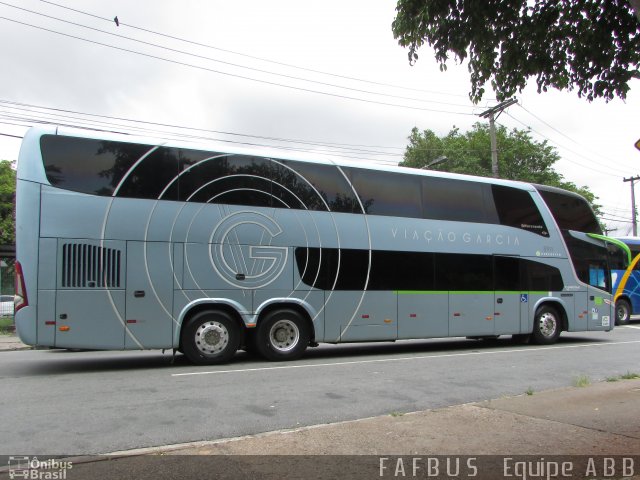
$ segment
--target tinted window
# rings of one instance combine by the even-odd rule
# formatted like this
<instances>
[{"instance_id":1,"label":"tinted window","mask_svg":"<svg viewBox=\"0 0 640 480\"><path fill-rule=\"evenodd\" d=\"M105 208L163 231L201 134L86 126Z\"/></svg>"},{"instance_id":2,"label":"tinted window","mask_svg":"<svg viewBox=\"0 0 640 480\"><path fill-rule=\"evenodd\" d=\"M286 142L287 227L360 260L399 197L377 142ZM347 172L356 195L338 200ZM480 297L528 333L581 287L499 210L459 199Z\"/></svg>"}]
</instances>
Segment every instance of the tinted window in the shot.
<instances>
[{"instance_id":1,"label":"tinted window","mask_svg":"<svg viewBox=\"0 0 640 480\"><path fill-rule=\"evenodd\" d=\"M233 155L226 156L216 155L199 161L191 165L183 160L182 165L182 173L179 180L180 200L208 203L223 203L243 205L268 207L272 206L272 199L271 162L267 159L249 156ZM287 207L282 202L278 201L278 206Z\"/></svg>"},{"instance_id":2,"label":"tinted window","mask_svg":"<svg viewBox=\"0 0 640 480\"><path fill-rule=\"evenodd\" d=\"M422 207L420 178L414 176L354 168L349 171L351 181L362 203L367 214L416 218L422 218Z\"/></svg>"},{"instance_id":3,"label":"tinted window","mask_svg":"<svg viewBox=\"0 0 640 480\"><path fill-rule=\"evenodd\" d=\"M525 260L522 264L524 283L524 288L531 291L542 291L546 292L553 291L560 291L564 289L564 284L559 269L542 263Z\"/></svg>"},{"instance_id":4,"label":"tinted window","mask_svg":"<svg viewBox=\"0 0 640 480\"><path fill-rule=\"evenodd\" d=\"M494 271L494 285L496 291L517 291L522 289L521 268L521 259L517 257L502 257L496 256L494 259L495 270Z\"/></svg>"},{"instance_id":5,"label":"tinted window","mask_svg":"<svg viewBox=\"0 0 640 480\"><path fill-rule=\"evenodd\" d=\"M434 289L435 283L434 254L430 253L414 252L372 251L372 264L369 285L370 290L410 290L429 291Z\"/></svg>"},{"instance_id":6,"label":"tinted window","mask_svg":"<svg viewBox=\"0 0 640 480\"><path fill-rule=\"evenodd\" d=\"M558 225L561 230L572 230L581 232L603 234L594 214L585 199L575 194L558 190L550 190L549 187L540 187L539 185L538 190L549 208Z\"/></svg>"},{"instance_id":7,"label":"tinted window","mask_svg":"<svg viewBox=\"0 0 640 480\"><path fill-rule=\"evenodd\" d=\"M173 200L177 200L178 196L177 183L174 182L174 188L164 189L176 179L179 171L177 149L159 148L154 150L140 161L133 169L126 173L116 195L133 198L137 198L158 199L162 194L162 199Z\"/></svg>"},{"instance_id":8,"label":"tinted window","mask_svg":"<svg viewBox=\"0 0 640 480\"><path fill-rule=\"evenodd\" d=\"M608 248L609 252L609 258L610 268L613 270L625 270L628 266L628 258L626 252L617 246L613 244L607 243Z\"/></svg>"},{"instance_id":9,"label":"tinted window","mask_svg":"<svg viewBox=\"0 0 640 480\"><path fill-rule=\"evenodd\" d=\"M303 282L308 285L325 290L330 290L334 288L334 282L336 290L363 290L368 276L367 290L434 290L434 253L383 251L375 250L371 252L371 267L369 271L369 250L345 249L296 248L295 253L297 266ZM335 282L339 267L340 274Z\"/></svg>"},{"instance_id":10,"label":"tinted window","mask_svg":"<svg viewBox=\"0 0 640 480\"><path fill-rule=\"evenodd\" d=\"M493 185L492 190L495 207L497 212L500 224L525 230L547 237L549 236L548 230L542 217L529 192L515 188Z\"/></svg>"},{"instance_id":11,"label":"tinted window","mask_svg":"<svg viewBox=\"0 0 640 480\"><path fill-rule=\"evenodd\" d=\"M301 197L308 208L314 210L326 210L327 205L332 212L361 213L359 204L347 180L337 167L325 165L288 161L282 161L281 163L297 173L297 177L288 177L294 181L287 185Z\"/></svg>"},{"instance_id":12,"label":"tinted window","mask_svg":"<svg viewBox=\"0 0 640 480\"><path fill-rule=\"evenodd\" d=\"M371 265L367 290L464 291L562 291L564 286L560 272L556 267L517 257L506 257L482 255L452 254L439 254L424 252L375 251L371 251ZM299 274L306 285L325 290L338 290L363 290L369 263L369 250L342 249L338 257L338 249L296 248L295 255ZM340 258L340 275L335 283Z\"/></svg>"},{"instance_id":13,"label":"tinted window","mask_svg":"<svg viewBox=\"0 0 640 480\"><path fill-rule=\"evenodd\" d=\"M587 242L579 240L565 232L564 236L573 264L579 279L583 282L592 286L600 288L610 292L610 278L608 260L608 250L604 247Z\"/></svg>"},{"instance_id":14,"label":"tinted window","mask_svg":"<svg viewBox=\"0 0 640 480\"><path fill-rule=\"evenodd\" d=\"M436 257L436 290L464 291L484 291L493 290L493 272L492 257L488 255L444 254L438 254Z\"/></svg>"},{"instance_id":15,"label":"tinted window","mask_svg":"<svg viewBox=\"0 0 640 480\"><path fill-rule=\"evenodd\" d=\"M480 183L432 177L422 177L422 186L424 217L430 219L484 223L495 223L495 216L491 211L491 206L486 201L488 185Z\"/></svg>"},{"instance_id":16,"label":"tinted window","mask_svg":"<svg viewBox=\"0 0 640 480\"><path fill-rule=\"evenodd\" d=\"M40 141L45 171L47 178L52 185L66 189L86 193L111 196L124 176L139 159L153 148L149 146L52 135L43 135Z\"/></svg>"}]
</instances>

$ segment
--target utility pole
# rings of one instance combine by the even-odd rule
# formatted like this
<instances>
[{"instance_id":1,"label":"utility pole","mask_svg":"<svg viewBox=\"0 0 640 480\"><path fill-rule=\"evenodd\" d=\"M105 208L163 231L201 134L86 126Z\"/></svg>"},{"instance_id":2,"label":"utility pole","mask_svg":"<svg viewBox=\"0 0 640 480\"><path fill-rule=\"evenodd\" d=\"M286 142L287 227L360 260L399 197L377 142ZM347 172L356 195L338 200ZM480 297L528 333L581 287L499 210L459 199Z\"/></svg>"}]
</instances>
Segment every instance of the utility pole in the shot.
<instances>
[{"instance_id":1,"label":"utility pole","mask_svg":"<svg viewBox=\"0 0 640 480\"><path fill-rule=\"evenodd\" d=\"M632 230L633 236L637 236L637 215L635 197L634 185L635 181L640 180L640 176L634 176L636 177L624 178L623 181L626 182L631 182L631 190L632 212Z\"/></svg>"},{"instance_id":2,"label":"utility pole","mask_svg":"<svg viewBox=\"0 0 640 480\"><path fill-rule=\"evenodd\" d=\"M492 174L494 178L499 178L497 155L497 145L495 129L495 120L503 110L517 102L517 98L512 98L501 103L479 114L480 117L489 118L492 163Z\"/></svg>"}]
</instances>

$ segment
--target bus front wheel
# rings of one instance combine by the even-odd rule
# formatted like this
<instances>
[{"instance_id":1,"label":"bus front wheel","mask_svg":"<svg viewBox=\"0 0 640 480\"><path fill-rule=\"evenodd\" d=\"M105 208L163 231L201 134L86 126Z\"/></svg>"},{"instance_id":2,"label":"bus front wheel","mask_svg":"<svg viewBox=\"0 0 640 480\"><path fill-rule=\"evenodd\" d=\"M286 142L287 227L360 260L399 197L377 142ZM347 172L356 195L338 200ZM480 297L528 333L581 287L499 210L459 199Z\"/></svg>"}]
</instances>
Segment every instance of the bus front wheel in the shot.
<instances>
[{"instance_id":1,"label":"bus front wheel","mask_svg":"<svg viewBox=\"0 0 640 480\"><path fill-rule=\"evenodd\" d=\"M628 324L631 316L631 305L627 300L623 299L618 299L616 303L615 309L616 315L616 325L623 325Z\"/></svg>"},{"instance_id":2,"label":"bus front wheel","mask_svg":"<svg viewBox=\"0 0 640 480\"><path fill-rule=\"evenodd\" d=\"M236 352L241 342L241 331L239 325L225 312L211 310L198 313L192 317L182 332L182 351L193 364L217 364L224 363L230 360Z\"/></svg>"},{"instance_id":3,"label":"bus front wheel","mask_svg":"<svg viewBox=\"0 0 640 480\"><path fill-rule=\"evenodd\" d=\"M561 318L555 308L545 305L544 305L537 310L534 321L534 327L532 333L532 338L535 343L543 345L547 345L555 343L559 337L561 332Z\"/></svg>"},{"instance_id":4,"label":"bus front wheel","mask_svg":"<svg viewBox=\"0 0 640 480\"><path fill-rule=\"evenodd\" d=\"M300 314L293 310L287 309L272 311L258 324L255 341L255 345L259 353L265 358L272 361L294 360L302 356L308 345L310 340L310 334L309 329L305 320Z\"/></svg>"}]
</instances>

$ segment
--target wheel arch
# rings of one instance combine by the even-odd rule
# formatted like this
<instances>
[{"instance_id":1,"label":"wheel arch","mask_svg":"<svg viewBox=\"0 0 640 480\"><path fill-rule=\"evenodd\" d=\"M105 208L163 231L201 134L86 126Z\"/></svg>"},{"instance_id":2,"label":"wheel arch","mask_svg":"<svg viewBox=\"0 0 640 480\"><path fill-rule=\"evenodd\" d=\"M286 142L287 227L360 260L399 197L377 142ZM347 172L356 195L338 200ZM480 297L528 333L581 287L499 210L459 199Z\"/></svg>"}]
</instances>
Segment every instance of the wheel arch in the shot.
<instances>
[{"instance_id":1,"label":"wheel arch","mask_svg":"<svg viewBox=\"0 0 640 480\"><path fill-rule=\"evenodd\" d=\"M316 335L315 326L313 320L317 316L318 312L307 303L300 299L292 298L274 298L265 302L258 307L255 312L256 326L269 314L274 311L285 309L290 309L295 311L301 315L305 320L309 329L310 339L311 343L316 341Z\"/></svg>"},{"instance_id":2,"label":"wheel arch","mask_svg":"<svg viewBox=\"0 0 640 480\"><path fill-rule=\"evenodd\" d=\"M531 324L531 329L533 331L536 314L541 307L547 306L552 308L556 310L560 317L560 331L568 331L569 327L569 321L567 313L567 308L565 304L558 299L550 297L546 297L548 298L543 298L536 302L530 322Z\"/></svg>"},{"instance_id":3,"label":"wheel arch","mask_svg":"<svg viewBox=\"0 0 640 480\"><path fill-rule=\"evenodd\" d=\"M215 310L223 312L229 315L238 325L243 336L246 330L251 317L248 313L243 313L244 309L242 305L236 302L226 299L205 298L196 300L191 302L183 308L177 320L174 338L174 347L181 348L183 327L196 315L204 311Z\"/></svg>"},{"instance_id":4,"label":"wheel arch","mask_svg":"<svg viewBox=\"0 0 640 480\"><path fill-rule=\"evenodd\" d=\"M615 299L614 303L616 303L620 300L624 300L629 303L629 304L631 308L631 312L629 313L633 314L633 304L629 295L624 293L621 294L615 297Z\"/></svg>"}]
</instances>

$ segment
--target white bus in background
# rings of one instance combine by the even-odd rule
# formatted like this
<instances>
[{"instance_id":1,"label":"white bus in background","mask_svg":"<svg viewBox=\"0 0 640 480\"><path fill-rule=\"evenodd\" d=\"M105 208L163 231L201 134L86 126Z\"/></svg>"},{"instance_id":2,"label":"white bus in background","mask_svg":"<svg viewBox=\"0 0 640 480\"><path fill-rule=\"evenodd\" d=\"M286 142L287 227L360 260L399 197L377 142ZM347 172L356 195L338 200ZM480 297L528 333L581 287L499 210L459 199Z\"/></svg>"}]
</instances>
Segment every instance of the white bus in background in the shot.
<instances>
[{"instance_id":1,"label":"white bus in background","mask_svg":"<svg viewBox=\"0 0 640 480\"><path fill-rule=\"evenodd\" d=\"M308 346L326 343L374 341L460 336L485 337L516 335L544 344L554 343L562 331L608 331L613 328L607 243L590 235L603 233L592 211L583 197L559 189L509 181L395 167L374 167L366 164L279 158L261 152L216 148L201 150L186 146L102 133L50 127L31 128L23 140L17 171L17 282L16 327L22 341L30 345L98 349L180 349L193 363L226 363L240 347L273 360L298 359Z\"/></svg>"}]
</instances>

